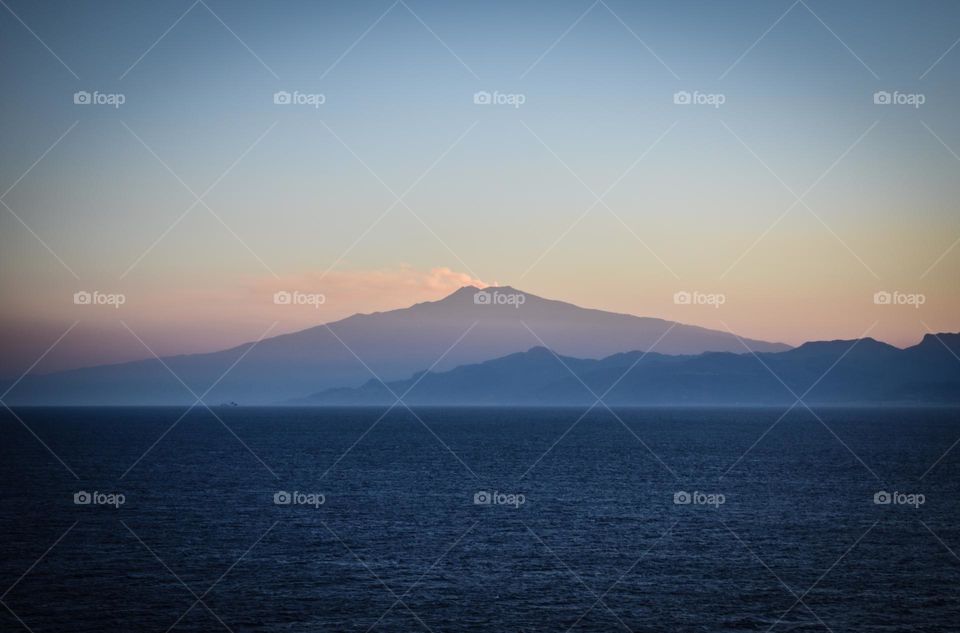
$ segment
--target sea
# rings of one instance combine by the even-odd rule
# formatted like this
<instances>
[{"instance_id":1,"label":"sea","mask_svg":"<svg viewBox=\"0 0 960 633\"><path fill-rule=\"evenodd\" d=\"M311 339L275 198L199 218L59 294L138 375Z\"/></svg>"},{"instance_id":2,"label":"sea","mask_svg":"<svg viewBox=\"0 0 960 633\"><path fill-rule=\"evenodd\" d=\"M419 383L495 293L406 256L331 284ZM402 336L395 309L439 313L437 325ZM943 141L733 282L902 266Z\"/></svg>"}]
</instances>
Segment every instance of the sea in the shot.
<instances>
[{"instance_id":1,"label":"sea","mask_svg":"<svg viewBox=\"0 0 960 633\"><path fill-rule=\"evenodd\" d=\"M341 409L217 407L91 408L20 408L0 411L0 630L33 632L344 631L449 631L932 632L960 630L960 409L825 408L605 408L408 408L401 403L394 407Z\"/></svg>"}]
</instances>

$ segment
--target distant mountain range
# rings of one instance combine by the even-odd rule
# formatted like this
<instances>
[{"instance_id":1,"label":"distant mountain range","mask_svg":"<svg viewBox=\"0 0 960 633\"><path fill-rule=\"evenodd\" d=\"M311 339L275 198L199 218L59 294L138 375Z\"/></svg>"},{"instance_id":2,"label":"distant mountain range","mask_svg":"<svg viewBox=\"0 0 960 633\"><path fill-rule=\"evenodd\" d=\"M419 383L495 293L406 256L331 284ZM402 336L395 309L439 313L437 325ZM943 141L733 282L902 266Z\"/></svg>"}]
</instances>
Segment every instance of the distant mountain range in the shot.
<instances>
[{"instance_id":1,"label":"distant mountain range","mask_svg":"<svg viewBox=\"0 0 960 633\"><path fill-rule=\"evenodd\" d=\"M777 352L790 349L787 345L748 339L741 341L729 333L657 319L584 308L522 292L510 287L478 289L469 285L440 300L385 312L355 315L339 321L211 353L176 356L109 365L24 377L4 399L11 405L129 405L193 404L191 390L209 403L236 402L243 405L274 404L328 389L361 386L374 372L385 381L398 381L427 368L441 372L498 358L544 345L564 356L605 360L581 362L609 363L611 354L654 347L661 354L686 355L708 352L745 352L744 345L757 352Z\"/></svg>"},{"instance_id":2,"label":"distant mountain range","mask_svg":"<svg viewBox=\"0 0 960 633\"><path fill-rule=\"evenodd\" d=\"M558 356L544 346L444 372L421 372L404 380L383 384L373 379L356 389L328 389L291 404L328 405L389 405L399 396L410 405L591 405L600 397L609 405L790 405L799 397L809 404L960 404L960 334L927 335L918 345L903 350L871 339L807 343L789 351L749 353L709 352L696 355L671 356L657 353L627 352L596 360Z\"/></svg>"}]
</instances>

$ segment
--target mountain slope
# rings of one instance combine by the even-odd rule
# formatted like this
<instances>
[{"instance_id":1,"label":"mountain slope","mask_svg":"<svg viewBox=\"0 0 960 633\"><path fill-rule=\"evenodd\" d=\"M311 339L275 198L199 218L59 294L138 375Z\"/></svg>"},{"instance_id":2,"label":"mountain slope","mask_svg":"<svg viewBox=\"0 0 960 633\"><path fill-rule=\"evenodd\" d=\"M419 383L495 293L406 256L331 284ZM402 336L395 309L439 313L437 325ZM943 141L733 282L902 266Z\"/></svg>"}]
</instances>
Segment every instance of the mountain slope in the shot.
<instances>
[{"instance_id":1,"label":"mountain slope","mask_svg":"<svg viewBox=\"0 0 960 633\"><path fill-rule=\"evenodd\" d=\"M213 353L166 357L162 364L154 359L25 377L4 399L10 404L192 404L196 398L165 366L208 403L235 401L242 404L267 404L302 396L320 389L358 385L372 377L367 367L385 380L397 380L430 366L443 357L434 369L441 370L484 361L545 344L567 356L599 358L627 349L649 349L657 340L656 351L673 354L689 354L707 351L743 351L742 343L729 333L655 319L582 308L565 302L545 299L507 287L484 289L491 303L476 303L477 288L467 286L441 300L385 312L355 315L339 321ZM785 345L744 339L756 351L777 351L789 348ZM510 297L523 297L522 301L507 302Z\"/></svg>"},{"instance_id":2,"label":"mountain slope","mask_svg":"<svg viewBox=\"0 0 960 633\"><path fill-rule=\"evenodd\" d=\"M447 372L421 372L408 379L384 385L373 379L357 389L326 390L294 403L318 405L380 405L393 403L399 395L407 403L425 405L591 405L599 395L610 405L752 405L793 404L798 397L811 404L871 404L888 403L937 404L960 404L960 335L944 334L926 337L919 345L902 350L871 339L809 343L795 349L777 353L742 353L714 352L688 356L672 356L631 352L594 360L557 356L543 346L483 363L459 367Z\"/></svg>"}]
</instances>

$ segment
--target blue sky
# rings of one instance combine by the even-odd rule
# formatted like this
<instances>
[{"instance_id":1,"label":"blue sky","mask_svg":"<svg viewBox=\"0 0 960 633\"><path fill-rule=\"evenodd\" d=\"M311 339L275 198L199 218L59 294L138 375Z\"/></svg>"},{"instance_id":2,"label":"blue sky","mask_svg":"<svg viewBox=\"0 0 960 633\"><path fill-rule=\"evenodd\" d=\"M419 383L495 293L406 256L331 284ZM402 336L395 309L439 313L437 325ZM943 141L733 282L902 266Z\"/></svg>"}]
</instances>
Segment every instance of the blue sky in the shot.
<instances>
[{"instance_id":1,"label":"blue sky","mask_svg":"<svg viewBox=\"0 0 960 633\"><path fill-rule=\"evenodd\" d=\"M0 209L2 338L24 341L10 367L22 366L71 322L82 319L68 363L137 356L136 345L93 346L119 323L110 311L76 313L67 299L79 288L126 292L125 317L145 328L164 352L198 351L253 338L273 316L255 297L272 283L308 283L331 296L320 318L398 306L441 293L462 278L498 282L581 304L720 327L718 319L748 336L796 342L814 338L853 338L878 320L875 336L906 345L933 330L958 330L955 283L960 257L957 205L960 132L956 118L960 65L960 6L952 2L614 2L174 2L5 2L0 11L3 95L0 99L0 188L10 209ZM725 292L724 313L680 311L669 298L682 289ZM878 311L869 298L879 289L926 293L924 312ZM321 107L276 105L276 91L324 95ZM123 94L122 106L74 104L76 91ZM523 96L522 106L474 104L477 90ZM876 91L924 96L922 106L874 104ZM724 96L722 106L674 104L676 92ZM395 279L418 289L409 296L385 293L369 280ZM317 313L283 318L286 330L307 326Z\"/></svg>"}]
</instances>

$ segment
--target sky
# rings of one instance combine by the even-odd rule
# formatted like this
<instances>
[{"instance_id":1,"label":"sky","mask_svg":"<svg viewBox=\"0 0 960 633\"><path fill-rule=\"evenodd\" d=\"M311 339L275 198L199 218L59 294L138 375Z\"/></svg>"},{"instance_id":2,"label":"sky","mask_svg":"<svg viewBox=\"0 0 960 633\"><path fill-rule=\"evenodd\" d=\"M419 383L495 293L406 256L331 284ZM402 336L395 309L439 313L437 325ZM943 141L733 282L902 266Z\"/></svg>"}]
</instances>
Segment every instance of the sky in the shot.
<instances>
[{"instance_id":1,"label":"sky","mask_svg":"<svg viewBox=\"0 0 960 633\"><path fill-rule=\"evenodd\" d=\"M960 97L960 5L954 2L782 0L621 2L616 0L472 2L413 0L299 2L3 0L0 14L0 250L0 377L59 369L159 355L210 351L256 339L276 321L276 333L293 331L360 312L390 309L440 298L463 285L508 284L526 292L606 310L654 316L786 343L871 336L905 347L927 332L960 331L960 208L960 126L955 115ZM273 303L278 290L323 298L292 306ZM722 303L677 304L677 292L723 297ZM77 292L99 297L88 304L75 304ZM894 301L876 304L877 292L889 292Z\"/></svg>"}]
</instances>

